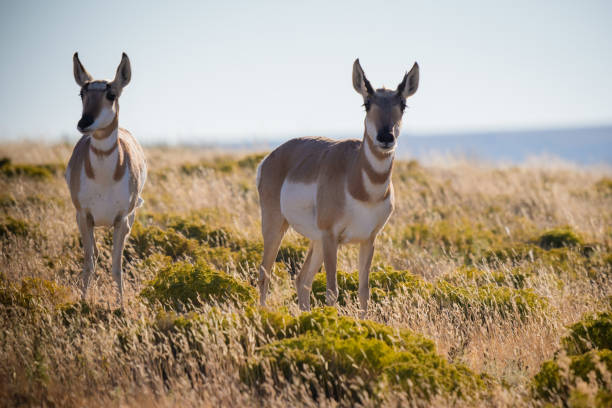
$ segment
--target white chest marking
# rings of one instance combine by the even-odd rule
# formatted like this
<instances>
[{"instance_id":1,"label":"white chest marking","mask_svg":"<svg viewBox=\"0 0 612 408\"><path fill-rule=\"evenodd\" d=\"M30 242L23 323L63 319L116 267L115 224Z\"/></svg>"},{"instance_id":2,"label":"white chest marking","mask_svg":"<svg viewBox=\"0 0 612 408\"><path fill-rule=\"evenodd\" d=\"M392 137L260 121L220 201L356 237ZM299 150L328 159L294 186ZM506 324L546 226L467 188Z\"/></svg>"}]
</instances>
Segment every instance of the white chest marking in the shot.
<instances>
[{"instance_id":1,"label":"white chest marking","mask_svg":"<svg viewBox=\"0 0 612 408\"><path fill-rule=\"evenodd\" d=\"M393 207L393 194L392 190L388 198L373 204L363 202L352 197L347 190L345 193L346 200L345 209L342 219L335 225L334 230L335 234L340 237L340 243L348 243L357 242L369 239L383 227L391 214Z\"/></svg>"},{"instance_id":2,"label":"white chest marking","mask_svg":"<svg viewBox=\"0 0 612 408\"><path fill-rule=\"evenodd\" d=\"M129 179L130 175L129 168L127 168L122 178L118 181L113 180L118 155L117 151L105 158L99 158L91 152L89 152L93 171L95 176L93 180L87 177L85 173L84 166L81 170L78 198L81 207L89 211L93 217L96 226L112 226L116 216L119 214L127 215L130 207L130 190Z\"/></svg>"},{"instance_id":3,"label":"white chest marking","mask_svg":"<svg viewBox=\"0 0 612 408\"><path fill-rule=\"evenodd\" d=\"M103 139L97 139L92 136L90 139L90 144L96 149L103 151L107 151L115 145L117 144L118 133L118 129L115 129L109 136Z\"/></svg>"},{"instance_id":4,"label":"white chest marking","mask_svg":"<svg viewBox=\"0 0 612 408\"><path fill-rule=\"evenodd\" d=\"M362 174L365 191L369 194L370 199L375 200L382 198L387 191L390 181L390 177L383 183L377 184L379 183L372 183L372 182L366 172L362 168Z\"/></svg>"}]
</instances>

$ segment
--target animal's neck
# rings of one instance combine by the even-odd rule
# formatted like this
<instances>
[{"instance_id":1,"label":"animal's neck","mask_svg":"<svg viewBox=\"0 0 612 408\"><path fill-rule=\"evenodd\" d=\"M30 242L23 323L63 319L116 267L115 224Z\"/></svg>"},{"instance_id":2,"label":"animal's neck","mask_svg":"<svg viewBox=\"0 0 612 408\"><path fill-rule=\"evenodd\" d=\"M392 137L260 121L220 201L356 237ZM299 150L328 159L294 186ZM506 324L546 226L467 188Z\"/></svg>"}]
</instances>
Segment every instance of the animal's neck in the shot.
<instances>
[{"instance_id":1,"label":"animal's neck","mask_svg":"<svg viewBox=\"0 0 612 408\"><path fill-rule=\"evenodd\" d=\"M361 148L362 153L367 161L377 173L386 173L390 177L391 172L393 165L395 153L395 149L384 152L377 148L371 138L365 131Z\"/></svg>"},{"instance_id":2,"label":"animal's neck","mask_svg":"<svg viewBox=\"0 0 612 408\"><path fill-rule=\"evenodd\" d=\"M97 130L92 133L90 149L95 155L100 157L109 156L119 147L118 136L118 114L116 114L112 122L107 126Z\"/></svg>"},{"instance_id":3,"label":"animal's neck","mask_svg":"<svg viewBox=\"0 0 612 408\"><path fill-rule=\"evenodd\" d=\"M364 138L355 164L351 170L353 180L360 180L363 188L355 190L356 192L361 191L364 197L369 201L376 202L386 198L390 193L391 176L394 159L394 151L386 152L382 152L376 148L367 133L364 133Z\"/></svg>"}]
</instances>

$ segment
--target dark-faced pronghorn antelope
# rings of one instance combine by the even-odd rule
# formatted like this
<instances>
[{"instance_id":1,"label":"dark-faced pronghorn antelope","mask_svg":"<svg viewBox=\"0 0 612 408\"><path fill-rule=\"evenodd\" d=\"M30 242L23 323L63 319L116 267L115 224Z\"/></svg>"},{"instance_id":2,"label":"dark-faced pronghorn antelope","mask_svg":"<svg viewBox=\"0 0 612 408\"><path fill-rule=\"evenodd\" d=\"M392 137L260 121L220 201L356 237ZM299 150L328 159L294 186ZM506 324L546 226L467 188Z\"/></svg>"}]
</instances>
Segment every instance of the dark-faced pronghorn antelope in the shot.
<instances>
[{"instance_id":1,"label":"dark-faced pronghorn antelope","mask_svg":"<svg viewBox=\"0 0 612 408\"><path fill-rule=\"evenodd\" d=\"M91 276L94 271L98 253L94 237L94 226L114 226L112 258L112 273L119 289L119 302L123 306L122 255L124 246L134 220L135 210L143 202L140 196L146 177L146 163L142 148L128 131L118 126L119 98L124 87L130 82L131 68L128 56L124 53L113 81L96 80L86 71L75 52L73 59L74 77L81 89L80 93L83 109L77 128L83 135L76 145L67 166L66 179L77 214L76 218L84 249L84 263L82 279L82 297L85 298Z\"/></svg>"},{"instance_id":2,"label":"dark-faced pronghorn antelope","mask_svg":"<svg viewBox=\"0 0 612 408\"><path fill-rule=\"evenodd\" d=\"M260 303L265 306L271 270L284 234L290 224L297 232L312 240L305 261L295 280L300 308L307 311L310 307L310 291L313 279L321 264L325 265L327 284L326 300L329 305L335 304L338 296L336 269L338 244L359 243L359 295L362 314L366 314L369 295L369 272L374 249L375 238L388 219L394 207L394 196L391 178L395 149L406 99L417 91L419 79L419 68L416 62L395 90L372 88L357 59L354 63L352 77L354 89L363 97L366 114L363 140L332 141L324 138L297 138L284 143L268 155L259 165L256 181L260 199L264 250L259 279Z\"/></svg>"}]
</instances>

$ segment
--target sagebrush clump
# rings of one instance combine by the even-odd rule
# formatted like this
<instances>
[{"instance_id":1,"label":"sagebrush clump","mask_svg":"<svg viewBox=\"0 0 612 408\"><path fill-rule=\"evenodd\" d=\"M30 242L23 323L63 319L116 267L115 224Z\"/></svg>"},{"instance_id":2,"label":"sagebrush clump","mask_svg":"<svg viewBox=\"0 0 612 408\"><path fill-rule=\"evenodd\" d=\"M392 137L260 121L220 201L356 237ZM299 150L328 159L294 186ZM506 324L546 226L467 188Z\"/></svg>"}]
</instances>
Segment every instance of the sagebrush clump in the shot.
<instances>
[{"instance_id":1,"label":"sagebrush clump","mask_svg":"<svg viewBox=\"0 0 612 408\"><path fill-rule=\"evenodd\" d=\"M565 405L607 407L612 404L612 316L609 310L593 315L586 315L579 321L569 327L569 334L561 340L562 348L554 359L544 362L540 370L534 377L532 383L533 394L538 398L553 402L561 402Z\"/></svg>"},{"instance_id":2,"label":"sagebrush clump","mask_svg":"<svg viewBox=\"0 0 612 408\"><path fill-rule=\"evenodd\" d=\"M248 304L254 303L256 299L256 293L253 287L230 276L223 272L212 269L207 263L199 260L195 265L187 262L179 262L171 264L159 271L156 277L148 283L141 293L142 297L153 303L159 302L164 306L181 310L185 307L189 308L198 306L205 302L223 303L229 301L235 301Z\"/></svg>"},{"instance_id":3,"label":"sagebrush clump","mask_svg":"<svg viewBox=\"0 0 612 408\"><path fill-rule=\"evenodd\" d=\"M361 321L338 315L337 310L329 307L302 314L296 318L275 316L273 325L283 324L274 330L276 339L261 347L243 372L244 381L254 384L263 383L267 377L280 382L289 381L303 373L307 381L316 381L311 390L322 389L327 397L340 398L347 392L354 392L357 396L361 390L374 395L397 387L413 397L428 400L438 394L452 394L459 397L468 397L483 389L483 380L464 366L450 364L437 354L433 342L407 330L396 330L370 321ZM362 389L346 390L341 382L358 378L363 378ZM314 374L314 378L309 376L310 371ZM270 313L265 318L270 319Z\"/></svg>"}]
</instances>

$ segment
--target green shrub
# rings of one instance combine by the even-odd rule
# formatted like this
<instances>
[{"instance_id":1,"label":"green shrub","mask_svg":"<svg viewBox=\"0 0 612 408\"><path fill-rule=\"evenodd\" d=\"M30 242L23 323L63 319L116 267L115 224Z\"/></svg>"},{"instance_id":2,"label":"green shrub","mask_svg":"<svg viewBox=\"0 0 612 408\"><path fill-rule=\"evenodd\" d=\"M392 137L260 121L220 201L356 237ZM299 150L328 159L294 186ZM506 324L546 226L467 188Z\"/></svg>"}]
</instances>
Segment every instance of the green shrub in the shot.
<instances>
[{"instance_id":1,"label":"green shrub","mask_svg":"<svg viewBox=\"0 0 612 408\"><path fill-rule=\"evenodd\" d=\"M418 294L425 297L432 286L420 277L408 271L399 271L388 268L383 270L370 272L370 294L372 301L377 301L387 296L393 296L397 294L399 290L403 288L408 293ZM339 305L346 305L347 299L358 297L359 279L358 272L349 273L339 270L337 273L337 279L339 292L338 301ZM326 293L326 277L325 273L319 273L315 275L312 286L312 296L321 303L325 303Z\"/></svg>"},{"instance_id":2,"label":"green shrub","mask_svg":"<svg viewBox=\"0 0 612 408\"><path fill-rule=\"evenodd\" d=\"M7 209L15 206L19 203L17 201L12 194L0 194L0 208L3 209Z\"/></svg>"},{"instance_id":3,"label":"green shrub","mask_svg":"<svg viewBox=\"0 0 612 408\"><path fill-rule=\"evenodd\" d=\"M594 378L595 383L590 385L598 387L595 403L600 407L608 407L612 399L610 379L612 372L612 351L605 349L603 350L592 350L584 354L568 357L561 356L557 359L546 361L532 380L532 392L536 398L554 402L561 402L566 406L571 398L579 397L579 392L575 389L578 379L587 382Z\"/></svg>"},{"instance_id":4,"label":"green shrub","mask_svg":"<svg viewBox=\"0 0 612 408\"><path fill-rule=\"evenodd\" d=\"M180 166L180 171L184 174L190 176L194 174L201 174L205 170L212 170L224 173L230 173L234 170L237 165L236 161L232 157L224 156L219 156L210 161L203 161L199 163L185 163Z\"/></svg>"},{"instance_id":5,"label":"green shrub","mask_svg":"<svg viewBox=\"0 0 612 408\"><path fill-rule=\"evenodd\" d=\"M549 230L540 235L535 241L540 247L547 249L569 247L574 247L583 245L583 238L575 232L569 227L563 227Z\"/></svg>"},{"instance_id":6,"label":"green shrub","mask_svg":"<svg viewBox=\"0 0 612 408\"><path fill-rule=\"evenodd\" d=\"M439 221L430 225L422 224L416 224L408 225L405 230L403 236L404 241L429 249L435 254L445 254L455 257L463 257L466 262L470 263L481 258L483 253L492 246L499 245L503 243L504 236L498 231L487 229L482 223L474 223L469 220L465 219L456 222L452 222L445 220Z\"/></svg>"},{"instance_id":7,"label":"green shrub","mask_svg":"<svg viewBox=\"0 0 612 408\"><path fill-rule=\"evenodd\" d=\"M381 271L375 271L370 274L370 293L372 301L378 301L387 296L395 296L400 293L404 294L417 295L423 298L435 300L441 308L458 308L470 316L486 314L493 310L503 315L510 313L517 313L522 317L547 309L548 304L547 300L539 296L529 289L517 289L513 287L499 286L499 282L490 283L486 280L470 282L463 278L452 279L444 278L433 284L426 282L422 278L407 271L398 271L389 268ZM358 298L358 272L350 273L338 271L338 282L339 294L338 301L339 305L345 305L348 298ZM324 273L320 273L315 276L312 287L312 296L321 303L325 303L326 285L326 277ZM497 277L509 286L520 285L522 277L518 272L516 277ZM474 269L465 268L468 274L473 273Z\"/></svg>"},{"instance_id":8,"label":"green shrub","mask_svg":"<svg viewBox=\"0 0 612 408\"><path fill-rule=\"evenodd\" d=\"M0 174L1 174L9 178L21 176L37 179L49 179L56 175L60 174L65 170L65 166L62 164L47 164L41 165L19 164L13 164L9 158L2 158L0 161Z\"/></svg>"},{"instance_id":9,"label":"green shrub","mask_svg":"<svg viewBox=\"0 0 612 408\"><path fill-rule=\"evenodd\" d=\"M431 295L438 303L442 307L457 307L469 316L487 314L492 310L504 316L509 314L516 313L523 318L546 309L548 305L547 300L539 296L529 289L515 289L507 287L501 287L494 284L489 284L477 287L471 286L465 286L461 287L452 285L442 279L436 283Z\"/></svg>"},{"instance_id":10,"label":"green shrub","mask_svg":"<svg viewBox=\"0 0 612 408\"><path fill-rule=\"evenodd\" d=\"M194 221L180 217L175 217L168 222L167 226L182 234L187 238L197 240L200 244L205 244L211 247L228 247L234 249L238 246L238 244L230 232L223 228L212 229L198 221Z\"/></svg>"},{"instance_id":11,"label":"green shrub","mask_svg":"<svg viewBox=\"0 0 612 408\"><path fill-rule=\"evenodd\" d=\"M200 261L195 265L185 262L180 262L169 265L161 270L153 280L147 283L140 295L151 303L159 302L166 307L176 309L194 306L200 306L202 302L221 302L236 301L241 303L252 304L257 298L255 290L250 286L222 272L212 269L207 263Z\"/></svg>"},{"instance_id":12,"label":"green shrub","mask_svg":"<svg viewBox=\"0 0 612 408\"><path fill-rule=\"evenodd\" d=\"M51 281L40 278L23 278L19 287L7 279L0 272L0 304L9 307L20 307L32 311L41 308L57 309L69 303L71 295L68 288Z\"/></svg>"},{"instance_id":13,"label":"green shrub","mask_svg":"<svg viewBox=\"0 0 612 408\"><path fill-rule=\"evenodd\" d=\"M466 397L472 395L483 387L483 381L464 366L451 364L437 354L433 342L408 330L397 330L369 321L361 321L338 315L335 308L324 308L292 318L288 316L272 318L272 332L280 333L280 337L259 348L241 373L243 378L248 384L257 385L269 378L278 384L298 378L310 384L310 391L316 395L317 390L322 390L327 397L340 398L348 394L357 399L362 391L375 395L386 387L399 388L413 397L428 399L439 394ZM347 381L356 380L350 387L342 387ZM274 314L268 313L265 319L270 319ZM308 376L307 371L314 372L314 377Z\"/></svg>"},{"instance_id":14,"label":"green shrub","mask_svg":"<svg viewBox=\"0 0 612 408\"><path fill-rule=\"evenodd\" d=\"M287 266L289 272L292 276L297 274L303 263L308 250L307 246L302 245L286 244L281 246L278 253L275 262L284 262Z\"/></svg>"},{"instance_id":15,"label":"green shrub","mask_svg":"<svg viewBox=\"0 0 612 408\"><path fill-rule=\"evenodd\" d=\"M603 257L603 262L607 264L610 267L612 267L612 253L609 253L604 256Z\"/></svg>"},{"instance_id":16,"label":"green shrub","mask_svg":"<svg viewBox=\"0 0 612 408\"><path fill-rule=\"evenodd\" d=\"M164 230L156 226L143 227L139 222L135 222L132 228L129 243L135 251L138 257L145 258L155 252L159 252L170 257L175 260L187 257L194 259L200 252L200 248L196 240L186 238L171 228Z\"/></svg>"},{"instance_id":17,"label":"green shrub","mask_svg":"<svg viewBox=\"0 0 612 408\"><path fill-rule=\"evenodd\" d=\"M204 169L208 169L224 173L231 173L237 168L248 170L254 170L265 156L265 154L250 154L236 161L232 156L220 156L216 157L211 160L202 161L198 163L184 163L180 168L181 172L187 175L201 173Z\"/></svg>"},{"instance_id":18,"label":"green shrub","mask_svg":"<svg viewBox=\"0 0 612 408\"><path fill-rule=\"evenodd\" d=\"M136 222L132 228L129 243L139 258L145 258L157 252L177 260L186 258L192 260L203 259L220 269L225 270L229 264L244 267L258 265L261 261L263 247L260 241L255 242L236 238L225 228L211 228L197 221L188 218L164 215L151 217L144 222L153 222L161 225L152 225L145 227L140 222Z\"/></svg>"},{"instance_id":19,"label":"green shrub","mask_svg":"<svg viewBox=\"0 0 612 408\"><path fill-rule=\"evenodd\" d=\"M570 326L570 334L561 340L564 348L569 355L575 355L582 354L593 349L607 349L612 350L612 312L604 312L585 316L582 320Z\"/></svg>"},{"instance_id":20,"label":"green shrub","mask_svg":"<svg viewBox=\"0 0 612 408\"><path fill-rule=\"evenodd\" d=\"M507 271L487 271L472 267L463 266L456 271L443 277L443 280L454 285L472 285L481 286L493 283L499 286L508 286L517 289L521 289L525 287L526 280L532 274L527 268L517 268Z\"/></svg>"},{"instance_id":21,"label":"green shrub","mask_svg":"<svg viewBox=\"0 0 612 408\"><path fill-rule=\"evenodd\" d=\"M83 301L71 303L65 303L60 307L63 323L67 326L76 320L87 323L85 325L93 325L103 323L109 323L112 319L125 317L122 308L111 309L100 304L90 303Z\"/></svg>"},{"instance_id":22,"label":"green shrub","mask_svg":"<svg viewBox=\"0 0 612 408\"><path fill-rule=\"evenodd\" d=\"M215 254L229 254L229 257L235 264L243 266L260 264L263 245L258 241L250 241L235 237L234 234L225 228L212 228L204 224L200 221L191 217L175 217L168 218L166 225L169 230L175 230L185 237L196 241L207 249L200 248L204 252L198 252L207 254L209 261L216 262L208 255ZM231 252L223 251L210 251L211 248L227 248Z\"/></svg>"},{"instance_id":23,"label":"green shrub","mask_svg":"<svg viewBox=\"0 0 612 408\"><path fill-rule=\"evenodd\" d=\"M338 304L342 305L346 305L347 299L358 296L358 272L349 273L339 270L337 272L338 294ZM326 274L324 272L316 274L312 284L311 292L311 296L323 304L325 304L326 298ZM372 289L372 297L374 297L374 292Z\"/></svg>"},{"instance_id":24,"label":"green shrub","mask_svg":"<svg viewBox=\"0 0 612 408\"><path fill-rule=\"evenodd\" d=\"M520 243L518 244L505 244L495 245L483 252L483 258L489 262L512 262L516 263L524 261L528 261L532 262L541 257L542 252L543 252L541 248L537 246L529 244Z\"/></svg>"},{"instance_id":25,"label":"green shrub","mask_svg":"<svg viewBox=\"0 0 612 408\"><path fill-rule=\"evenodd\" d=\"M0 239L7 238L12 235L14 236L25 237L33 235L33 232L27 222L10 217L7 217L0 225Z\"/></svg>"},{"instance_id":26,"label":"green shrub","mask_svg":"<svg viewBox=\"0 0 612 408\"><path fill-rule=\"evenodd\" d=\"M240 168L254 170L259 164L267 154L268 153L261 153L259 154L254 154L248 155L239 160L238 161L237 163Z\"/></svg>"},{"instance_id":27,"label":"green shrub","mask_svg":"<svg viewBox=\"0 0 612 408\"><path fill-rule=\"evenodd\" d=\"M612 179L608 177L605 177L601 179L595 184L595 188L600 194L607 195L612 195Z\"/></svg>"}]
</instances>

